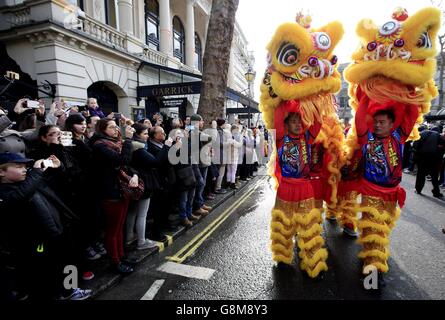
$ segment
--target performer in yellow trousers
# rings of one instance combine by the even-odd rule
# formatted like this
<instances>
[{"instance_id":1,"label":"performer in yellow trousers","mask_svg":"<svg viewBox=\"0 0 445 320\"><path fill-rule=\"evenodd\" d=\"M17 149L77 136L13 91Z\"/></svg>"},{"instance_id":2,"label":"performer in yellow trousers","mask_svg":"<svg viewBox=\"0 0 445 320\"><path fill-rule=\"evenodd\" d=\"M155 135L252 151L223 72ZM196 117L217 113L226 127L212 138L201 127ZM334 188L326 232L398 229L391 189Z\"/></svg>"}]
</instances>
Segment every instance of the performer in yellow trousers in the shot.
<instances>
[{"instance_id":1,"label":"performer in yellow trousers","mask_svg":"<svg viewBox=\"0 0 445 320\"><path fill-rule=\"evenodd\" d=\"M358 187L362 197L360 209L362 216L358 224L361 235L359 241L363 248L359 255L364 261L364 273L369 272L368 266L374 266L381 273L386 273L388 269L387 261L389 256L389 235L399 216L405 200L405 190L401 187L403 146L411 131L419 114L417 105L411 104L405 104L395 101L389 101L385 103L379 103L372 100L358 88L359 105L355 120L359 144L362 146L363 164L364 169L363 176ZM368 117L373 119L372 129L369 129L366 119ZM399 116L403 110L403 117Z\"/></svg>"},{"instance_id":2,"label":"performer in yellow trousers","mask_svg":"<svg viewBox=\"0 0 445 320\"><path fill-rule=\"evenodd\" d=\"M283 264L292 264L294 257L294 236L298 233L297 242L299 249L300 266L311 277L315 277L322 271L327 269L326 261L327 255L322 236L320 201L316 209L313 186L310 179L311 153L313 144L325 119L336 117L335 99L333 94L341 89L341 77L336 68L337 58L332 52L345 32L340 22L332 22L315 30L310 27L311 18L298 13L296 22L285 23L279 26L268 46L268 65L261 87L260 107L266 125L269 131L276 130L276 141L271 158L276 161L274 165L269 164L269 174L276 179L277 197L275 206L272 212L271 235L271 247L273 260ZM318 143L323 143L323 147L331 154L336 144L328 131L322 129L323 137ZM329 178L336 186L339 174L334 156L330 162L333 171L329 173ZM293 129L294 124L300 128L298 132ZM317 200L323 200L321 195ZM323 161L323 166L328 165Z\"/></svg>"},{"instance_id":3,"label":"performer in yellow trousers","mask_svg":"<svg viewBox=\"0 0 445 320\"><path fill-rule=\"evenodd\" d=\"M311 144L320 130L320 124L316 123L309 128L304 128L301 119L301 112L298 101L288 101L281 104L275 111L275 124L282 123L282 129L276 129L276 140L278 152L276 167L277 176L280 182L277 191L275 206L272 212L271 235L272 242L271 247L274 260L285 264L291 264L294 257L294 234L298 234L297 244L300 250L299 255L301 260L300 267L311 277L315 277L322 271L327 271L327 266L325 262L327 258L327 251L323 248L324 240L321 235L322 230L321 223L321 211L315 207L314 191L311 184L310 175Z\"/></svg>"},{"instance_id":4,"label":"performer in yellow trousers","mask_svg":"<svg viewBox=\"0 0 445 320\"><path fill-rule=\"evenodd\" d=\"M432 101L438 93L434 83L436 46L435 41L441 22L441 12L436 8L425 8L409 17L407 11L398 7L389 20L379 27L368 19L363 19L357 26L356 31L360 39L361 45L352 55L353 62L345 69L344 76L349 84L350 105L355 111L355 131L352 136L356 142L351 144L353 152L360 151L362 155L363 173L356 192L361 194L362 199L356 211L361 213L361 218L358 222L359 242L363 248L359 255L363 262L363 274L369 273L373 268L379 271L380 277L389 270L388 264L389 252L389 236L404 204L405 192L400 186L402 174L401 159L404 144L407 139L416 140L419 136L415 124L422 123L422 115L428 112Z\"/></svg>"}]
</instances>

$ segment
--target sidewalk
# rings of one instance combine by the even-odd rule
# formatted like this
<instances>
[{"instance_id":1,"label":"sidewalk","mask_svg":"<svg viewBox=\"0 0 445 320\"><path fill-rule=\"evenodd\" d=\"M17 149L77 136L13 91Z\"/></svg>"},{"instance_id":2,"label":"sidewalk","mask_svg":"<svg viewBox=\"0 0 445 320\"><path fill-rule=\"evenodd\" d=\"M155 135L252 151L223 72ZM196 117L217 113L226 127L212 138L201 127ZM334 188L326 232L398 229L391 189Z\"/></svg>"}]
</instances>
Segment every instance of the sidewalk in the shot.
<instances>
[{"instance_id":1,"label":"sidewalk","mask_svg":"<svg viewBox=\"0 0 445 320\"><path fill-rule=\"evenodd\" d=\"M86 281L79 279L79 286L83 289L89 289L93 290L92 298L94 298L115 285L124 277L111 271L110 264L110 260L106 257L91 262L92 270L96 276L92 280ZM135 262L136 266L149 257L163 251L165 247L172 245L173 241L182 235L187 231L187 227L179 226L176 232L171 233L167 233L168 240L163 243L159 242L159 246L156 248L145 250L140 250L130 249L127 253L128 259ZM257 179L257 177L266 173L265 167L259 167L255 177L249 181L240 181L240 188L236 190L227 189L229 190L226 194L217 194L214 200L206 201L206 204L212 207L213 211L208 215L212 215L216 208L240 191ZM202 220L198 220L198 225Z\"/></svg>"}]
</instances>

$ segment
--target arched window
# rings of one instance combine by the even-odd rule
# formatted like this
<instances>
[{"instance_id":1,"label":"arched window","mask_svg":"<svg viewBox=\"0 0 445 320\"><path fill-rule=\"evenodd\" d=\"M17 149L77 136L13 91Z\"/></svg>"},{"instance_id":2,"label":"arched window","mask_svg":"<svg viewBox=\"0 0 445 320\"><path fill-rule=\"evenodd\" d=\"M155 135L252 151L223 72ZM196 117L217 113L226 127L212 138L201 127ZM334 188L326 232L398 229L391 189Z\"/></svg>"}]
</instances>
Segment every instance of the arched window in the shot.
<instances>
[{"instance_id":1,"label":"arched window","mask_svg":"<svg viewBox=\"0 0 445 320\"><path fill-rule=\"evenodd\" d=\"M195 59L194 64L195 62L195 68L202 72L202 46L201 41L197 33L195 33Z\"/></svg>"},{"instance_id":2,"label":"arched window","mask_svg":"<svg viewBox=\"0 0 445 320\"><path fill-rule=\"evenodd\" d=\"M180 20L176 15L173 19L173 49L174 57L178 58L183 64L185 61L185 34L183 25Z\"/></svg>"},{"instance_id":3,"label":"arched window","mask_svg":"<svg viewBox=\"0 0 445 320\"><path fill-rule=\"evenodd\" d=\"M159 6L157 0L145 0L145 8L146 30L146 44L151 48L155 50L159 50Z\"/></svg>"}]
</instances>

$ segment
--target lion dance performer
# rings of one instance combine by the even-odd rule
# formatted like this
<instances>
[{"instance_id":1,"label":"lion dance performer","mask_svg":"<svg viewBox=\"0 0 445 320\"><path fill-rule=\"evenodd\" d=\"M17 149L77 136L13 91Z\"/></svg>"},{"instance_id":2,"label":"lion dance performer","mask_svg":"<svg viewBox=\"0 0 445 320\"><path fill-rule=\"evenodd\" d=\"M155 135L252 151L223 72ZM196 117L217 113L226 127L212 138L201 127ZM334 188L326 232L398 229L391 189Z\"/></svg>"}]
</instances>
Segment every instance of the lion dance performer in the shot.
<instances>
[{"instance_id":1,"label":"lion dance performer","mask_svg":"<svg viewBox=\"0 0 445 320\"><path fill-rule=\"evenodd\" d=\"M310 29L310 17L298 14L296 23L286 23L278 27L268 46L268 66L261 87L260 106L267 128L277 130L274 149L269 166L269 173L276 179L277 193L276 202L272 211L271 234L273 260L279 264L290 265L294 257L294 241L298 243L301 269L306 271L310 277L315 278L322 271L327 271L327 251L324 247L324 240L322 236L322 200L336 201L336 190L340 175L338 163L343 136L336 112L336 105L333 93L339 91L341 87L340 75L336 70L337 57L333 54L333 50L340 40L344 32L341 23L333 22L319 29ZM311 156L314 149L317 153L315 161ZM298 240L293 238L297 234Z\"/></svg>"},{"instance_id":2,"label":"lion dance performer","mask_svg":"<svg viewBox=\"0 0 445 320\"><path fill-rule=\"evenodd\" d=\"M358 255L363 259L363 273L367 274L375 267L381 276L388 271L389 245L389 236L404 204L405 192L400 185L403 145L407 139L419 139L416 125L422 121L422 115L429 111L431 100L438 94L433 79L436 67L435 54L435 39L440 26L440 11L435 8L426 8L409 17L405 9L397 8L390 20L378 28L371 20L362 20L358 25L356 31L361 41L361 46L352 56L353 62L345 70L345 77L349 84L350 101L355 112L355 126L350 132L347 142L351 156L361 151L363 167L362 175L357 192L362 195L361 203L355 207L355 212L363 212L357 226L360 233L359 242L364 248ZM357 217L349 217L352 221Z\"/></svg>"}]
</instances>

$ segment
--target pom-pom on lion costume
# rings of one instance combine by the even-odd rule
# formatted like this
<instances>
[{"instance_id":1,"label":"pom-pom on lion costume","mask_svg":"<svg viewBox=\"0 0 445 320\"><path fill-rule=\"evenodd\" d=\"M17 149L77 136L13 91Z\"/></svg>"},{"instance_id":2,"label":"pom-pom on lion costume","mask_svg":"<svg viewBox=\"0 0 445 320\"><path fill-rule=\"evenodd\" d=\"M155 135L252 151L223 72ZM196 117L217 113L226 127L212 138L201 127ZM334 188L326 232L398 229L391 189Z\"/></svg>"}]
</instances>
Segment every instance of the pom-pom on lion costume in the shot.
<instances>
[{"instance_id":1,"label":"pom-pom on lion costume","mask_svg":"<svg viewBox=\"0 0 445 320\"><path fill-rule=\"evenodd\" d=\"M272 214L271 233L273 260L286 264L291 264L294 257L294 237L297 233L301 269L305 270L310 277L315 277L322 271L326 271L327 251L324 247L324 240L321 235L323 200L335 206L337 184L340 178L339 164L342 156L341 147L343 139L343 133L336 114L336 104L333 94L341 89L340 74L336 71L337 57L333 54L333 50L343 36L344 31L340 22L332 22L318 29L310 29L310 17L299 14L296 22L283 24L279 26L268 46L268 66L261 87L260 109L267 128L276 130L275 146L269 165L269 173L276 179L277 195L276 202ZM298 113L306 134L299 140L288 137L284 122L290 113ZM311 167L300 175L291 177L285 176L284 171L297 170L299 166ZM283 168L283 158L292 159L291 165Z\"/></svg>"},{"instance_id":2,"label":"pom-pom on lion costume","mask_svg":"<svg viewBox=\"0 0 445 320\"><path fill-rule=\"evenodd\" d=\"M345 70L344 75L349 84L350 105L355 111L355 125L346 139L347 153L347 163L357 161L357 155L362 157L363 170L360 182L354 195L362 194L362 204L353 203L354 196L349 198L348 206L343 209L343 222L354 224L360 232L359 243L363 245L363 249L358 256L364 260L364 273L369 272L369 266L373 266L383 273L388 272L389 244L389 235L394 226L404 202L405 192L399 185L401 177L401 157L404 142L408 139L416 140L419 136L415 123L419 124L422 120L422 116L429 111L431 100L438 95L434 82L436 63L435 39L439 30L441 11L435 8L426 8L409 17L406 10L397 8L390 20L379 27L370 20L365 19L359 22L356 31L362 45L352 56L353 61ZM390 109L395 117L393 128L393 139L398 147L393 149L393 144L382 144L376 147L378 140L373 135L373 117L378 110ZM382 180L388 172L392 175L397 168L399 181L389 187L384 187L369 177L373 175ZM362 216L357 225L356 212L362 212Z\"/></svg>"}]
</instances>

